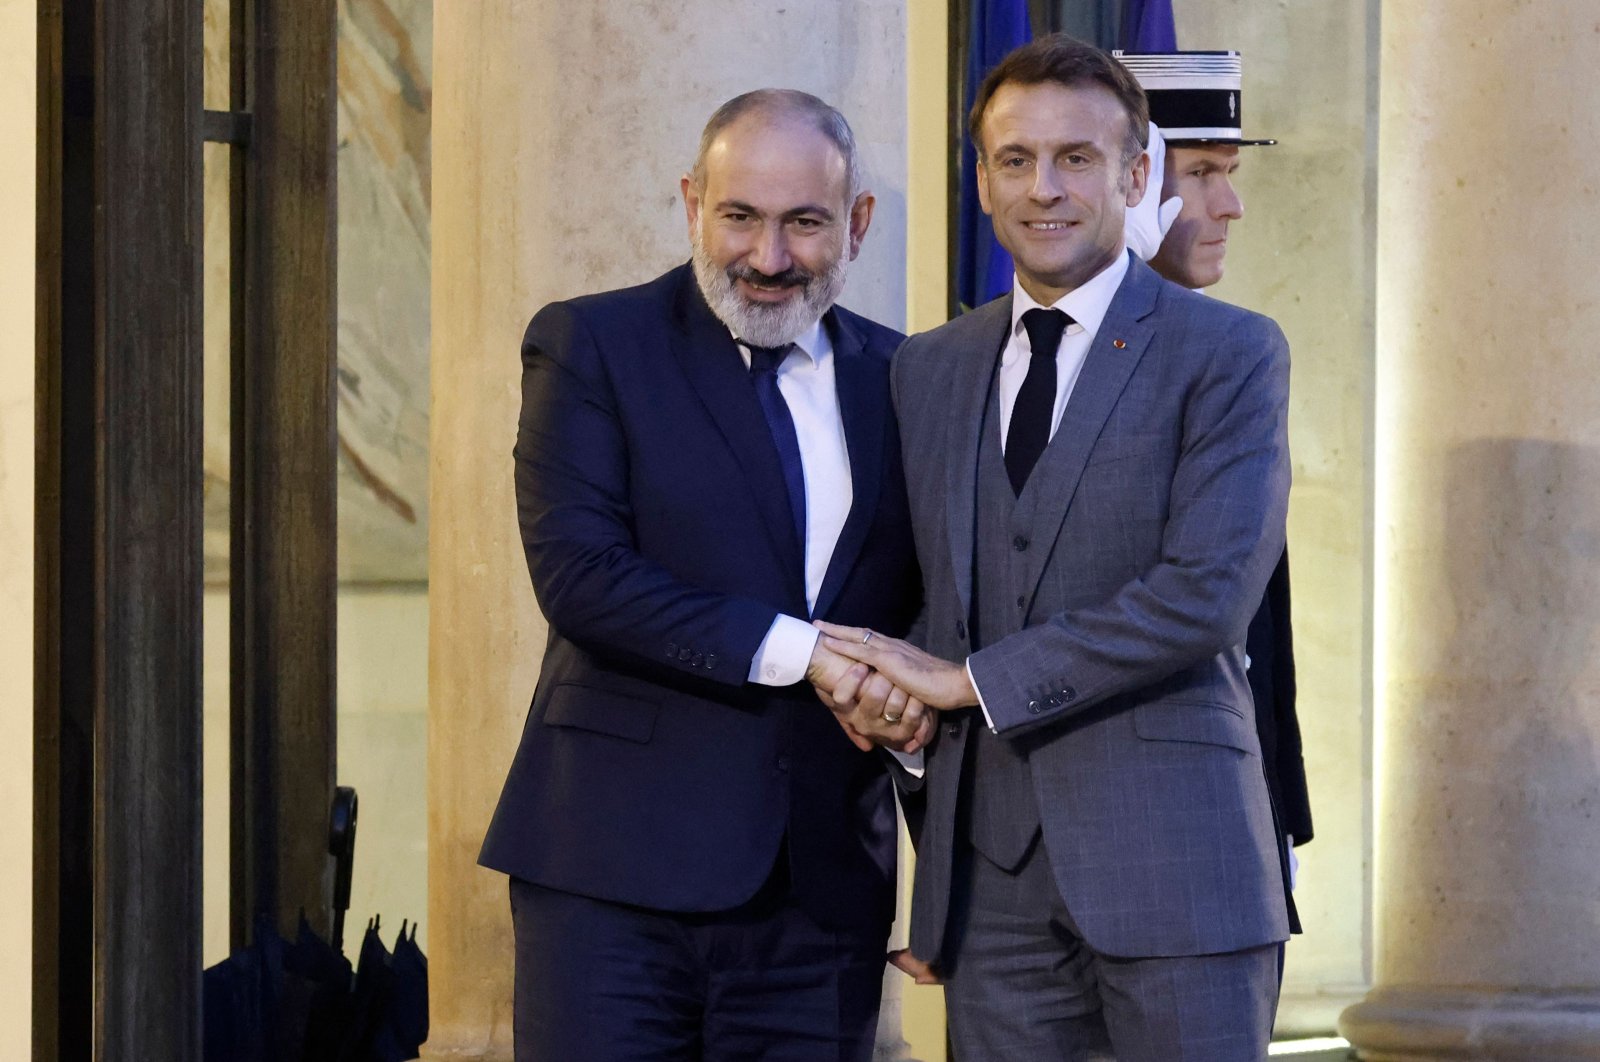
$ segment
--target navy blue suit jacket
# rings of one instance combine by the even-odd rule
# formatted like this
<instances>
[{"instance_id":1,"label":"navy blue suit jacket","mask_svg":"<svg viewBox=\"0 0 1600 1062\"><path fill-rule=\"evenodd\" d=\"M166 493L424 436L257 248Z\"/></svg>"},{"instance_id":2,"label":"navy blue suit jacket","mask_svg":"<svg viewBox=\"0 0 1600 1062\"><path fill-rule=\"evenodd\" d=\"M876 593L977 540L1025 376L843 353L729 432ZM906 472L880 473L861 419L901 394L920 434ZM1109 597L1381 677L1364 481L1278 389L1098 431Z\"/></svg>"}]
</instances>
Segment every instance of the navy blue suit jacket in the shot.
<instances>
[{"instance_id":1,"label":"navy blue suit jacket","mask_svg":"<svg viewBox=\"0 0 1600 1062\"><path fill-rule=\"evenodd\" d=\"M886 929L892 917L895 846L892 787L885 755L857 751L806 684L776 689L747 682L752 658L778 612L807 616L802 557L794 536L780 461L738 347L704 302L688 265L642 286L550 304L533 317L523 342L523 401L514 459L520 529L536 596L550 627L541 675L516 755L480 855L481 864L547 887L660 910L694 912L733 908L751 897L769 875L786 838L794 895L825 924ZM851 465L854 499L817 604L816 615L837 622L903 633L920 605L920 590L888 386L889 359L902 336L837 307L823 318L834 347L837 391Z\"/></svg>"}]
</instances>

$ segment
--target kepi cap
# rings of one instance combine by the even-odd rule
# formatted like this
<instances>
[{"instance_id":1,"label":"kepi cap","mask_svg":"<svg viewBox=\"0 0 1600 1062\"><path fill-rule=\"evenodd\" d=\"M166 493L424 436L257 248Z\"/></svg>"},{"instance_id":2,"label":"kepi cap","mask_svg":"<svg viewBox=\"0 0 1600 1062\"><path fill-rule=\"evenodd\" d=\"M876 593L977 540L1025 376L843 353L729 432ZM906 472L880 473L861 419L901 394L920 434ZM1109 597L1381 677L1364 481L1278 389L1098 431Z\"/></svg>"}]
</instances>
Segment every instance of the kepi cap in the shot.
<instances>
[{"instance_id":1,"label":"kepi cap","mask_svg":"<svg viewBox=\"0 0 1600 1062\"><path fill-rule=\"evenodd\" d=\"M1188 144L1227 144L1243 146L1276 145L1275 139L1245 139L1242 132L1242 65L1239 51L1196 51L1161 53L1126 53L1115 50L1112 55L1132 73L1146 92L1151 120L1159 125L1167 144L1182 146Z\"/></svg>"}]
</instances>

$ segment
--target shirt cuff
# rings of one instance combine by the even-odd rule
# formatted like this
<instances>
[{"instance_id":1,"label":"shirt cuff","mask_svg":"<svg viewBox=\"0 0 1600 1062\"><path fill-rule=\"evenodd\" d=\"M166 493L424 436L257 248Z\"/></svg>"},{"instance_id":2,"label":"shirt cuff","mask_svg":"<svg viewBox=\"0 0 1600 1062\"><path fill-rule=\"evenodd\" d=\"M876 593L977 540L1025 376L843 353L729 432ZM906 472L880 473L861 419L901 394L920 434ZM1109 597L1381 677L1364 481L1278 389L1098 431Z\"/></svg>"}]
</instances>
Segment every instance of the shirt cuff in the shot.
<instances>
[{"instance_id":1,"label":"shirt cuff","mask_svg":"<svg viewBox=\"0 0 1600 1062\"><path fill-rule=\"evenodd\" d=\"M920 749L914 753L909 754L893 749L888 749L906 771L915 777L922 778L925 773L924 751Z\"/></svg>"},{"instance_id":2,"label":"shirt cuff","mask_svg":"<svg viewBox=\"0 0 1600 1062\"><path fill-rule=\"evenodd\" d=\"M992 733L998 733L983 698L983 695L970 669L970 656L964 666L966 671L969 682L977 695L980 709L989 728Z\"/></svg>"},{"instance_id":3,"label":"shirt cuff","mask_svg":"<svg viewBox=\"0 0 1600 1062\"><path fill-rule=\"evenodd\" d=\"M749 682L776 687L787 686L800 682L805 678L820 632L808 622L780 612L753 656L748 676Z\"/></svg>"}]
</instances>

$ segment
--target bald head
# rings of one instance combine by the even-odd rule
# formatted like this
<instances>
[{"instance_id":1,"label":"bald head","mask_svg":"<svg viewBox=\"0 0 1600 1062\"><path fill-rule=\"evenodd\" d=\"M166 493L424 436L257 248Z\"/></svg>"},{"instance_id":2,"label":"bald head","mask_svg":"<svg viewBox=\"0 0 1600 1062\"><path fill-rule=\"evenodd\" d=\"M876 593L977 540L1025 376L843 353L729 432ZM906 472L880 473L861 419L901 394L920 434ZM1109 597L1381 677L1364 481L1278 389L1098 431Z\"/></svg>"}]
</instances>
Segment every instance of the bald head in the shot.
<instances>
[{"instance_id":1,"label":"bald head","mask_svg":"<svg viewBox=\"0 0 1600 1062\"><path fill-rule=\"evenodd\" d=\"M730 99L714 112L703 129L691 176L696 188L704 189L708 157L725 133L736 125L749 129L753 126L797 127L814 129L831 144L843 163L846 177L846 200L853 200L862 190L862 174L852 130L842 114L820 98L800 90L767 88L752 91Z\"/></svg>"}]
</instances>

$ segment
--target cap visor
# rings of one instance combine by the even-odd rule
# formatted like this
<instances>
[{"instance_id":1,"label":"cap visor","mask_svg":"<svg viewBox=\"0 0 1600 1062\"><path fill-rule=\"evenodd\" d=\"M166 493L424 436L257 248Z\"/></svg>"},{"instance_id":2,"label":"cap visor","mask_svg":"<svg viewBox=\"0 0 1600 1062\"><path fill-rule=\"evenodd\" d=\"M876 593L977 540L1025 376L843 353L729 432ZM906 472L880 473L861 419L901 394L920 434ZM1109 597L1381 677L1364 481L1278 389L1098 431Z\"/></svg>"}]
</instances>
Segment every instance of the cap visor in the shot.
<instances>
[{"instance_id":1,"label":"cap visor","mask_svg":"<svg viewBox=\"0 0 1600 1062\"><path fill-rule=\"evenodd\" d=\"M1245 139L1223 138L1164 138L1167 145L1172 146L1207 145L1250 146L1273 146L1279 142L1274 139Z\"/></svg>"}]
</instances>

